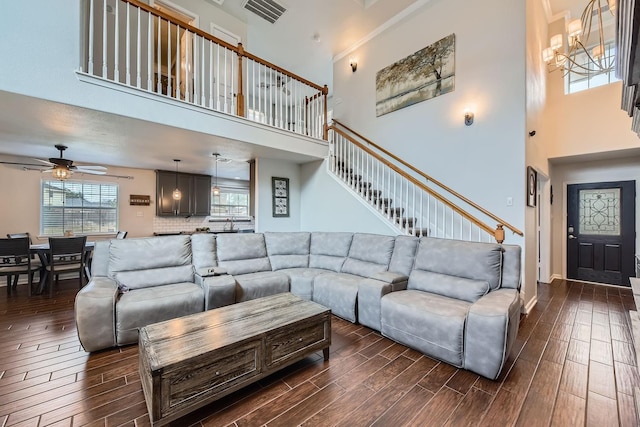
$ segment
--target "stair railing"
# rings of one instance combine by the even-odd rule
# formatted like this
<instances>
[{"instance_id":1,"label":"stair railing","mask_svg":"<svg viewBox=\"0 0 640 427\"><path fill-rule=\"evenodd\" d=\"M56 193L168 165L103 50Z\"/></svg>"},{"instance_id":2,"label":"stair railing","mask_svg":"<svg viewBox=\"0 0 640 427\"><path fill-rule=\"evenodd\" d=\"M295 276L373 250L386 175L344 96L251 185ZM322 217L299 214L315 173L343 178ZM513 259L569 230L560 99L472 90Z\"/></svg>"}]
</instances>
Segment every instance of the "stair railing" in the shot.
<instances>
[{"instance_id":1,"label":"stair railing","mask_svg":"<svg viewBox=\"0 0 640 427\"><path fill-rule=\"evenodd\" d=\"M314 138L327 140L327 86L320 86L244 50L241 43L235 46L184 22L169 14L136 0L84 0L85 12L83 16L87 38L81 45L84 51L81 59L80 72L138 89L150 92L204 108L237 116Z\"/></svg>"},{"instance_id":2,"label":"stair railing","mask_svg":"<svg viewBox=\"0 0 640 427\"><path fill-rule=\"evenodd\" d=\"M396 226L402 232L416 236L426 235L453 239L503 243L505 236L505 227L519 235L524 235L521 231L420 171L416 168L384 149L378 146L334 119L334 125L329 127L331 144L329 170ZM497 221L496 228L492 227L451 201L453 197L463 201L488 217ZM380 154L376 150L405 166L423 178L435 184L450 197L444 196ZM351 134L355 135L366 142L359 142Z\"/></svg>"}]
</instances>

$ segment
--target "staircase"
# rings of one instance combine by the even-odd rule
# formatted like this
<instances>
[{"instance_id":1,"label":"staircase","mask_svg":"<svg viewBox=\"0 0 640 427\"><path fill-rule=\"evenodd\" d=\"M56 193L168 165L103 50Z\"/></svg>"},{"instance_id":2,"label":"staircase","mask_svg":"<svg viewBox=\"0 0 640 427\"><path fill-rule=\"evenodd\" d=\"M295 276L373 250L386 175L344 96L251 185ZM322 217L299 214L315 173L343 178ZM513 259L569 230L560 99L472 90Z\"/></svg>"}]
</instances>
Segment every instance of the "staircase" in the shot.
<instances>
[{"instance_id":1,"label":"staircase","mask_svg":"<svg viewBox=\"0 0 640 427\"><path fill-rule=\"evenodd\" d=\"M425 174L406 162L334 119L333 125L329 127L330 157L328 164L329 173L357 196L377 215L387 221L400 233L419 237L426 236L472 241L503 243L505 235L504 227L522 236L522 232L503 220ZM485 223L492 220L497 221L495 229Z\"/></svg>"}]
</instances>

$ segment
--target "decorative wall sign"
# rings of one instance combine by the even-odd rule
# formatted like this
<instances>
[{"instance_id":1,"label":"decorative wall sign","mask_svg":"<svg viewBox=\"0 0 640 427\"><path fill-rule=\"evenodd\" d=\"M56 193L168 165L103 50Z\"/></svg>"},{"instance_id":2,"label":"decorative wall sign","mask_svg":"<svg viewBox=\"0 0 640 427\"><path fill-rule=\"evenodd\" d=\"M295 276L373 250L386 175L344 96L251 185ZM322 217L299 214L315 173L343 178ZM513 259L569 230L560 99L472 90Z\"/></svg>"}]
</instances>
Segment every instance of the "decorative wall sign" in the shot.
<instances>
[{"instance_id":1,"label":"decorative wall sign","mask_svg":"<svg viewBox=\"0 0 640 427\"><path fill-rule=\"evenodd\" d=\"M380 116L394 111L453 91L455 78L455 35L452 34L379 71L376 75L376 116Z\"/></svg>"},{"instance_id":2,"label":"decorative wall sign","mask_svg":"<svg viewBox=\"0 0 640 427\"><path fill-rule=\"evenodd\" d=\"M273 217L289 217L289 179L287 178L272 177L273 210Z\"/></svg>"},{"instance_id":3,"label":"decorative wall sign","mask_svg":"<svg viewBox=\"0 0 640 427\"><path fill-rule=\"evenodd\" d=\"M537 172L531 167L527 167L527 206L534 207L536 206L537 196Z\"/></svg>"},{"instance_id":4,"label":"decorative wall sign","mask_svg":"<svg viewBox=\"0 0 640 427\"><path fill-rule=\"evenodd\" d=\"M150 195L137 195L131 194L130 197L129 203L133 206L149 206L150 204Z\"/></svg>"}]
</instances>

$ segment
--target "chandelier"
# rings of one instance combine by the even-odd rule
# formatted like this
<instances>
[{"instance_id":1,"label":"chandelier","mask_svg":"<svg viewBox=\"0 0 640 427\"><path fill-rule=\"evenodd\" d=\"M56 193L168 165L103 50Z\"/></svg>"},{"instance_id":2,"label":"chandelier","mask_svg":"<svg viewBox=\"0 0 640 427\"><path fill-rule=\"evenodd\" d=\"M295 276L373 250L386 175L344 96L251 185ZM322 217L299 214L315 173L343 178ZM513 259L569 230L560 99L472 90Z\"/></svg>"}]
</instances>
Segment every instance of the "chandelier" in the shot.
<instances>
[{"instance_id":1,"label":"chandelier","mask_svg":"<svg viewBox=\"0 0 640 427\"><path fill-rule=\"evenodd\" d=\"M614 17L617 6L617 0L589 0L589 1L580 18L569 21L566 26L566 32L569 46L564 50L563 34L557 34L551 37L550 46L542 51L543 60L547 63L551 70L562 69L564 74L572 73L584 76L590 76L610 72L614 67L614 59L612 55L607 55L605 48L605 33L603 23L603 14L608 12Z\"/></svg>"}]
</instances>

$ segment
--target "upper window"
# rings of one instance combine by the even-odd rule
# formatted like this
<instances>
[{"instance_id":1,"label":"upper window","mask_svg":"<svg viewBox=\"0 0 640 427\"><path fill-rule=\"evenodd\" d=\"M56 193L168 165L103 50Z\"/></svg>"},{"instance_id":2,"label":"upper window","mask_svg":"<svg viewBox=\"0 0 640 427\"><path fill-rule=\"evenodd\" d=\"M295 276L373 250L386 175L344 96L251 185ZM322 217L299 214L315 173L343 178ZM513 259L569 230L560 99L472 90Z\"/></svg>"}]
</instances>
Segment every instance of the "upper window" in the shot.
<instances>
[{"instance_id":1,"label":"upper window","mask_svg":"<svg viewBox=\"0 0 640 427\"><path fill-rule=\"evenodd\" d=\"M41 235L50 236L62 235L67 231L82 235L90 234L115 233L118 229L118 185L111 183L91 183L76 181L43 180L41 188L41 224L40 231Z\"/></svg>"},{"instance_id":2,"label":"upper window","mask_svg":"<svg viewBox=\"0 0 640 427\"><path fill-rule=\"evenodd\" d=\"M590 70L583 75L569 72L566 77L565 95L612 83L620 80L616 78L614 69L605 73L598 73L588 59L586 52L576 56L576 62L577 62ZM615 59L615 43L612 42L605 45L605 57L602 59L607 63L614 63Z\"/></svg>"}]
</instances>

